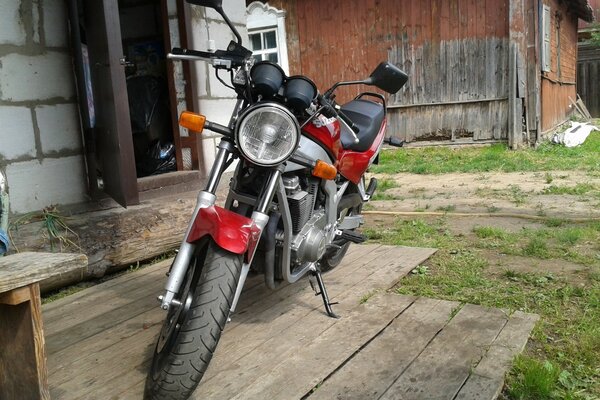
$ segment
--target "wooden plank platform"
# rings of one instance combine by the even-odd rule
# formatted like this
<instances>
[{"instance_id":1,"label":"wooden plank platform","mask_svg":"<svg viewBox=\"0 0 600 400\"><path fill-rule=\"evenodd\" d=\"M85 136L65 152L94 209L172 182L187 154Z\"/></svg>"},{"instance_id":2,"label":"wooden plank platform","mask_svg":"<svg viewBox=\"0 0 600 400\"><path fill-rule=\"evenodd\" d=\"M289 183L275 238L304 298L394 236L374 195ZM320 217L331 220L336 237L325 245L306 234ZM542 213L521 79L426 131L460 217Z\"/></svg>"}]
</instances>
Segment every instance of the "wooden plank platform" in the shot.
<instances>
[{"instance_id":1,"label":"wooden plank platform","mask_svg":"<svg viewBox=\"0 0 600 400\"><path fill-rule=\"evenodd\" d=\"M326 317L319 297L315 297L307 281L285 287L275 292L267 290L259 277L250 278L242 295L238 311L226 328L209 368L193 399L455 399L494 399L502 388L504 374L515 354L521 351L536 320L536 316L520 313L509 315L499 310L438 300L401 296L388 292L400 279L433 254L436 250L374 245L352 246L342 265L324 276L332 300L340 302L334 309L343 318L336 320ZM47 305L43 311L46 326L50 388L52 399L142 399L144 382L154 345L164 314L157 306L156 295L161 293L169 260L138 272L134 272Z\"/></svg>"}]
</instances>

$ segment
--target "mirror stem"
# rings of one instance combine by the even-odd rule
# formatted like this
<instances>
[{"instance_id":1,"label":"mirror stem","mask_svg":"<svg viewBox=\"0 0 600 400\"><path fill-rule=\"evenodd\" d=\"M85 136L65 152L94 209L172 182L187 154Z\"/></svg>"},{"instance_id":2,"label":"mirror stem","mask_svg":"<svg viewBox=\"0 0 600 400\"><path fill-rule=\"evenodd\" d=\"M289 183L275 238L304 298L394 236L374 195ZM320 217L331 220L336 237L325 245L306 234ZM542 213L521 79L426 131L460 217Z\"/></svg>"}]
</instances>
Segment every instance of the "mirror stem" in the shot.
<instances>
[{"instance_id":1,"label":"mirror stem","mask_svg":"<svg viewBox=\"0 0 600 400\"><path fill-rule=\"evenodd\" d=\"M327 90L324 94L325 97L330 97L337 88L341 86L355 85L360 84L370 85L371 83L369 79L365 80L359 81L354 81L338 82L334 84L331 88Z\"/></svg>"},{"instance_id":2,"label":"mirror stem","mask_svg":"<svg viewBox=\"0 0 600 400\"><path fill-rule=\"evenodd\" d=\"M223 8L221 7L220 7L215 9L223 18L229 27L233 32L236 38L237 42L241 47L242 44L242 40L241 36L238 31L235 27L232 22L224 12Z\"/></svg>"}]
</instances>

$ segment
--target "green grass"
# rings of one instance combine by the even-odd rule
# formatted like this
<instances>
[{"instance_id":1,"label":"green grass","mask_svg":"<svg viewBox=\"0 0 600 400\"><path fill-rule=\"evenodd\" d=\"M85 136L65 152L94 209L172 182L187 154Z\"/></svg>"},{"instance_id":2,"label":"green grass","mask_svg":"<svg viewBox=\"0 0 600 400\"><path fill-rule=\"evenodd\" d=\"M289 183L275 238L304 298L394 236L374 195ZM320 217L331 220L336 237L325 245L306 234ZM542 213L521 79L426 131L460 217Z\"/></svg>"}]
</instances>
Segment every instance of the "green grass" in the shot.
<instances>
[{"instance_id":1,"label":"green grass","mask_svg":"<svg viewBox=\"0 0 600 400\"><path fill-rule=\"evenodd\" d=\"M367 232L370 239L387 244L436 247L440 250L428 261L425 273L413 273L403 279L396 290L401 294L430 297L505 309L536 313L542 316L533 333L529 348L523 356L517 359L507 381L506 397L512 399L576 399L585 400L600 397L600 256L595 259L572 248L574 243L600 243L600 222L551 228L525 229L511 232L495 227L483 226L474 228L472 235L455 234L447 228L445 217L434 220L398 220L382 229L372 229ZM568 259L574 262L586 262L590 272L585 282L571 282L544 270L544 260L554 258ZM532 267L539 266L539 272L526 272L506 269L498 274L499 265L490 265L487 254L491 251L496 251L500 259L502 254L515 254L530 260Z\"/></svg>"},{"instance_id":2,"label":"green grass","mask_svg":"<svg viewBox=\"0 0 600 400\"><path fill-rule=\"evenodd\" d=\"M392 194L386 193L389 190L393 188L398 187L398 184L394 180L390 179L383 179L378 181L377 189L372 199L376 201L379 200L404 200L399 197Z\"/></svg>"},{"instance_id":3,"label":"green grass","mask_svg":"<svg viewBox=\"0 0 600 400\"><path fill-rule=\"evenodd\" d=\"M548 195L582 195L587 194L591 192L595 192L600 190L600 188L590 184L584 183L579 183L574 186L559 186L553 185L543 190L541 194Z\"/></svg>"},{"instance_id":4,"label":"green grass","mask_svg":"<svg viewBox=\"0 0 600 400\"><path fill-rule=\"evenodd\" d=\"M560 370L551 363L547 362L543 363L535 359L527 357L518 357L515 361L513 372L513 384L509 387L508 392L513 399L522 400L536 399L537 400L552 400L557 399L558 392L557 391L559 380Z\"/></svg>"},{"instance_id":5,"label":"green grass","mask_svg":"<svg viewBox=\"0 0 600 400\"><path fill-rule=\"evenodd\" d=\"M373 166L373 172L380 173L391 173L406 172L420 174L437 174L453 172L475 173L496 171L495 172L541 171L564 170L577 170L596 171L600 170L600 132L593 132L582 146L572 148L546 143L541 145L536 149L527 149L515 151L509 150L505 144L498 144L483 148L466 148L456 149L443 147L390 150L382 152L379 166Z\"/></svg>"}]
</instances>

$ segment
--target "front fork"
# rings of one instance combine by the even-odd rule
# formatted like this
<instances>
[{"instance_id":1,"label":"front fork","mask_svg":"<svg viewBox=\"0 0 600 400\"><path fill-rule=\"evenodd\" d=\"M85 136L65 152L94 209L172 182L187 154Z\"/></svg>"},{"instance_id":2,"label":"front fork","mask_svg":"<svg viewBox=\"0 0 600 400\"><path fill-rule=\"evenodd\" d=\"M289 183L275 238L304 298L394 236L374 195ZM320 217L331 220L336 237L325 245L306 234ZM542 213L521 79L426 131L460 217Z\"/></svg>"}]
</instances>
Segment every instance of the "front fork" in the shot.
<instances>
[{"instance_id":1,"label":"front fork","mask_svg":"<svg viewBox=\"0 0 600 400\"><path fill-rule=\"evenodd\" d=\"M234 150L233 144L226 140L221 140L218 153L210 174L206 189L198 194L197 204L177 254L174 260L165 288L165 294L158 298L161 303L161 308L165 310L169 309L171 305L180 306L181 302L175 298L185 277L191 259L196 248L196 244L186 241L201 208L212 207L216 201L216 192L222 175L227 165L227 159ZM282 169L273 169L263 192L258 201L257 206L251 217L259 238L269 219L268 210L273 198L277 185L281 178ZM248 255L245 260L230 311L234 311L238 301L250 267L258 242L257 240L254 247L248 250Z\"/></svg>"}]
</instances>

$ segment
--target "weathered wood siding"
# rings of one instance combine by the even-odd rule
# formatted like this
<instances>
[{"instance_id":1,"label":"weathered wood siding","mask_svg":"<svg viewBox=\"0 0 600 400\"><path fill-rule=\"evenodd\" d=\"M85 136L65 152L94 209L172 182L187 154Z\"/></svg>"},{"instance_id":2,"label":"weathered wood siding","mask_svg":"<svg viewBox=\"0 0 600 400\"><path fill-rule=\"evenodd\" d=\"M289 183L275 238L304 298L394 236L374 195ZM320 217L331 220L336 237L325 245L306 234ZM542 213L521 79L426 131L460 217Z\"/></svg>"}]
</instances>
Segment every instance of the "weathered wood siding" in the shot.
<instances>
[{"instance_id":1,"label":"weathered wood siding","mask_svg":"<svg viewBox=\"0 0 600 400\"><path fill-rule=\"evenodd\" d=\"M297 43L299 53L290 54L291 71L309 76L322 90L339 80L361 79L367 76L380 61L388 60L400 66L410 75L410 81L400 93L390 98L390 133L406 140L438 140L472 136L473 140L505 139L507 134L508 25L508 0L355 0L326 2L317 0L278 0L268 3L292 12L287 15L296 22L287 22L289 43ZM353 87L339 90L338 101L349 100L364 88Z\"/></svg>"},{"instance_id":2,"label":"weathered wood siding","mask_svg":"<svg viewBox=\"0 0 600 400\"><path fill-rule=\"evenodd\" d=\"M558 0L544 0L544 4L551 6L551 71L542 73L542 86L541 90L542 116L541 128L542 132L547 132L566 120L571 112L569 97L575 100L576 94L577 31L578 19L569 12L566 6Z\"/></svg>"},{"instance_id":3,"label":"weathered wood siding","mask_svg":"<svg viewBox=\"0 0 600 400\"><path fill-rule=\"evenodd\" d=\"M579 45L579 54L577 72L577 90L592 116L596 118L600 117L600 47L585 44Z\"/></svg>"}]
</instances>

